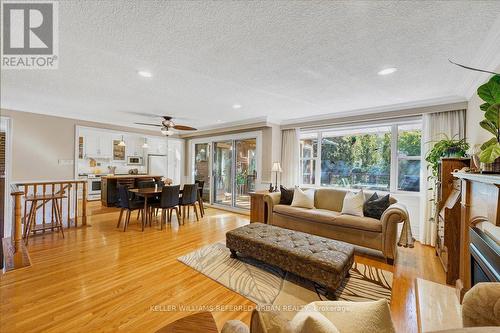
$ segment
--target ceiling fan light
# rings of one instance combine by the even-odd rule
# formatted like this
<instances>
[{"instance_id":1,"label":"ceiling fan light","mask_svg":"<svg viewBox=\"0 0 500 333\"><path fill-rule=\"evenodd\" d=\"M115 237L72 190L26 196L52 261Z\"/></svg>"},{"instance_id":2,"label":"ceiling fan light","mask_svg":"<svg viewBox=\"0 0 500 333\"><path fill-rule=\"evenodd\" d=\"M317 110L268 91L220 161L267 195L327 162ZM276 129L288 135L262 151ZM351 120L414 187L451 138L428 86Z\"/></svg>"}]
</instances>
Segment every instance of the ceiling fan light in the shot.
<instances>
[{"instance_id":1,"label":"ceiling fan light","mask_svg":"<svg viewBox=\"0 0 500 333\"><path fill-rule=\"evenodd\" d=\"M167 135L168 131L169 131L168 128L164 127L163 126L160 130L163 135Z\"/></svg>"},{"instance_id":2,"label":"ceiling fan light","mask_svg":"<svg viewBox=\"0 0 500 333\"><path fill-rule=\"evenodd\" d=\"M123 137L122 135L120 142L119 141L118 146L123 147L127 146L126 145L124 141Z\"/></svg>"}]
</instances>

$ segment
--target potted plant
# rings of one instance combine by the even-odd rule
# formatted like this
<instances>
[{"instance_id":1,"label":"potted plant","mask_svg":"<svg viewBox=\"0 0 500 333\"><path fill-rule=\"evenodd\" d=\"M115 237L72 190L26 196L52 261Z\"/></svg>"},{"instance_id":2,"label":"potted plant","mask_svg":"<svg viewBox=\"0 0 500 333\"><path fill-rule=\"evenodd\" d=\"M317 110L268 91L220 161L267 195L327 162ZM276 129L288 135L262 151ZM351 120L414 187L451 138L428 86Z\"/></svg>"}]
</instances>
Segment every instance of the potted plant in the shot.
<instances>
[{"instance_id":1,"label":"potted plant","mask_svg":"<svg viewBox=\"0 0 500 333\"><path fill-rule=\"evenodd\" d=\"M480 160L483 164L483 172L500 173L500 75L497 74L492 76L488 82L480 86L477 90L477 95L485 102L479 106L484 113L484 118L480 123L481 127L493 135L491 139L485 142L481 146L481 151L479 157Z\"/></svg>"},{"instance_id":2,"label":"potted plant","mask_svg":"<svg viewBox=\"0 0 500 333\"><path fill-rule=\"evenodd\" d=\"M435 143L431 150L427 154L425 160L429 163L429 167L431 168L433 177L436 177L438 173L439 163L442 157L462 157L466 156L466 153L469 148L469 144L467 143L465 138L463 139L456 139L456 134L453 138L449 138L445 133L440 134L445 138L438 141L430 141Z\"/></svg>"}]
</instances>

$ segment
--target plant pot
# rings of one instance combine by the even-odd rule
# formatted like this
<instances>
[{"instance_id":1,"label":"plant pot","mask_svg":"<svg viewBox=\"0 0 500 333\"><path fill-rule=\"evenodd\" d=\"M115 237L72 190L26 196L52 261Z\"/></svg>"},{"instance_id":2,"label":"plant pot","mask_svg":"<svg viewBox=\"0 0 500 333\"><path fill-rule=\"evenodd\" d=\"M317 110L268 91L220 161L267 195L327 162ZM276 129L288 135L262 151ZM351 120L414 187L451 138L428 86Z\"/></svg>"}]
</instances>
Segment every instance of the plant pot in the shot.
<instances>
[{"instance_id":1,"label":"plant pot","mask_svg":"<svg viewBox=\"0 0 500 333\"><path fill-rule=\"evenodd\" d=\"M499 157L492 163L481 163L481 165L482 173L491 174L500 174L500 157Z\"/></svg>"},{"instance_id":2,"label":"plant pot","mask_svg":"<svg viewBox=\"0 0 500 333\"><path fill-rule=\"evenodd\" d=\"M447 149L445 153L446 155L446 157L463 157L463 152L461 148L459 147L451 147Z\"/></svg>"}]
</instances>

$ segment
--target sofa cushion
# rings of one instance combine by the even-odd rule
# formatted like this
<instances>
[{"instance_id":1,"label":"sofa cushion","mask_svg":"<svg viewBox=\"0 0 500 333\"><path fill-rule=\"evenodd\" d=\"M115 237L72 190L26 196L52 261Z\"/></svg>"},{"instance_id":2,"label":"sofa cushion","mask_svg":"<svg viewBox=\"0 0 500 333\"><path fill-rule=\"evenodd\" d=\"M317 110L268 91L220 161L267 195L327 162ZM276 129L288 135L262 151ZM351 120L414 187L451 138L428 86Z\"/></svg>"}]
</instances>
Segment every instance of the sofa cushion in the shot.
<instances>
[{"instance_id":1,"label":"sofa cushion","mask_svg":"<svg viewBox=\"0 0 500 333\"><path fill-rule=\"evenodd\" d=\"M342 215L338 212L324 209L309 209L289 206L287 205L275 205L273 211L275 213L284 215L314 223L315 222L322 223L361 230L365 230L373 232L382 232L382 225L380 220L367 217L360 217L348 215Z\"/></svg>"},{"instance_id":2,"label":"sofa cushion","mask_svg":"<svg viewBox=\"0 0 500 333\"><path fill-rule=\"evenodd\" d=\"M315 208L326 209L339 212L342 210L342 206L343 202L345 196L348 191L344 189L328 188L318 188L315 193Z\"/></svg>"},{"instance_id":3,"label":"sofa cushion","mask_svg":"<svg viewBox=\"0 0 500 333\"><path fill-rule=\"evenodd\" d=\"M363 204L363 210L364 216L380 219L385 210L390 206L390 195L388 194L380 198L376 192Z\"/></svg>"},{"instance_id":4,"label":"sofa cushion","mask_svg":"<svg viewBox=\"0 0 500 333\"><path fill-rule=\"evenodd\" d=\"M341 213L351 215L362 217L364 216L363 211L363 207L365 200L365 198L363 190L360 190L358 193L352 192L347 193L344 199Z\"/></svg>"},{"instance_id":5,"label":"sofa cushion","mask_svg":"<svg viewBox=\"0 0 500 333\"><path fill-rule=\"evenodd\" d=\"M368 217L363 217L348 215L340 215L335 218L333 224L340 226L347 227L355 229L370 231L375 232L382 232L382 224L380 220Z\"/></svg>"},{"instance_id":6,"label":"sofa cushion","mask_svg":"<svg viewBox=\"0 0 500 333\"><path fill-rule=\"evenodd\" d=\"M293 199L294 192L294 188L290 189L287 188L281 185L280 186L280 193L281 191L280 200L279 204L289 205L292 203Z\"/></svg>"},{"instance_id":7,"label":"sofa cushion","mask_svg":"<svg viewBox=\"0 0 500 333\"><path fill-rule=\"evenodd\" d=\"M274 205L274 212L277 213L289 216L314 222L333 223L334 218L341 213L323 209L310 209L285 205Z\"/></svg>"},{"instance_id":8,"label":"sofa cushion","mask_svg":"<svg viewBox=\"0 0 500 333\"><path fill-rule=\"evenodd\" d=\"M300 188L296 186L294 192L293 199L291 205L291 206L296 207L300 207L312 209L314 208L314 198L315 190L313 189L308 189L304 191Z\"/></svg>"},{"instance_id":9,"label":"sofa cushion","mask_svg":"<svg viewBox=\"0 0 500 333\"><path fill-rule=\"evenodd\" d=\"M291 321L292 331L294 333L339 333L338 329L337 329L333 323L328 320L325 316L315 309L311 309L310 311L301 311L297 313Z\"/></svg>"}]
</instances>

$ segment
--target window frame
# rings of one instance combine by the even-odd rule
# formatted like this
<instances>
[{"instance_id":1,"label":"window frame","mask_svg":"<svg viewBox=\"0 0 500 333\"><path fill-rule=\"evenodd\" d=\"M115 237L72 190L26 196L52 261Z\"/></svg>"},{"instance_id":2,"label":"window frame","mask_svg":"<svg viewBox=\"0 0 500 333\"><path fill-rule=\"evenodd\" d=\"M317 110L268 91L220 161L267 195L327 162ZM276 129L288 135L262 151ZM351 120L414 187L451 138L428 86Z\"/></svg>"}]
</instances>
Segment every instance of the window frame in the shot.
<instances>
[{"instance_id":1,"label":"window frame","mask_svg":"<svg viewBox=\"0 0 500 333\"><path fill-rule=\"evenodd\" d=\"M406 191L398 189L399 169L399 160L419 160L422 166L422 160L423 144L421 139L421 151L420 156L404 156L399 154L398 144L399 132L399 126L406 125L420 125L421 132L423 124L421 117L415 117L408 119L403 119L391 121L353 124L314 129L300 130L299 141L303 140L301 135L310 135L315 133L317 137L317 153L316 157L304 159L302 157L302 147L299 156L299 170L300 186L307 187L327 188L321 185L321 167L322 145L323 133L338 130L371 128L376 127L390 127L391 139L390 176L389 193L414 194L419 196L422 191L422 170L420 173L420 191ZM302 162L305 160L315 160L315 184L303 184L303 177ZM341 187L340 188L349 189L351 188ZM387 191L378 191L382 193Z\"/></svg>"}]
</instances>

